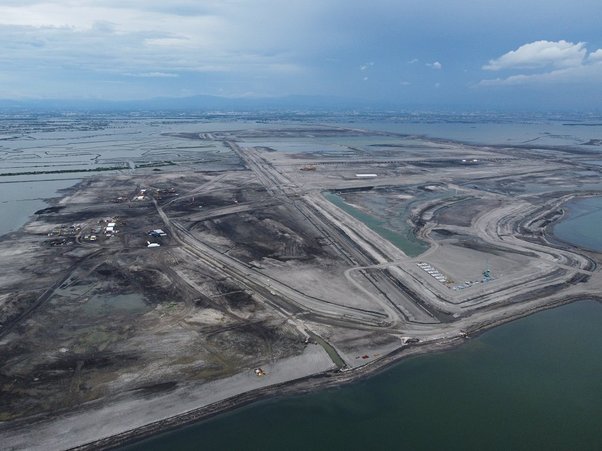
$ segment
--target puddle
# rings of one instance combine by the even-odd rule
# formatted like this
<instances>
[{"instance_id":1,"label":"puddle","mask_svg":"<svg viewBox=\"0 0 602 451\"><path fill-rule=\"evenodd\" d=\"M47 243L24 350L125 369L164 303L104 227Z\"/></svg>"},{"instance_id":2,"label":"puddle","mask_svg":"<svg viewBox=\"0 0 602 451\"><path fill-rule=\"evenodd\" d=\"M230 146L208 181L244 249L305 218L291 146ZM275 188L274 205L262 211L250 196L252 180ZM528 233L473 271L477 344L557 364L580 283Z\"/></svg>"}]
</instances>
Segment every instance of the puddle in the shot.
<instances>
[{"instance_id":1,"label":"puddle","mask_svg":"<svg viewBox=\"0 0 602 451\"><path fill-rule=\"evenodd\" d=\"M387 227L386 221L361 211L347 203L342 197L335 193L329 192L323 192L324 197L334 204L362 222L382 237L386 239L400 249L407 255L411 257L418 256L429 248L428 244L416 238L412 229L403 219L398 221L397 220L398 232Z\"/></svg>"},{"instance_id":2,"label":"puddle","mask_svg":"<svg viewBox=\"0 0 602 451\"><path fill-rule=\"evenodd\" d=\"M91 315L106 315L117 312L124 313L142 313L150 310L151 308L145 301L143 295L137 293L127 294L109 296L103 295L92 295L87 302L82 305L82 308L85 313Z\"/></svg>"}]
</instances>

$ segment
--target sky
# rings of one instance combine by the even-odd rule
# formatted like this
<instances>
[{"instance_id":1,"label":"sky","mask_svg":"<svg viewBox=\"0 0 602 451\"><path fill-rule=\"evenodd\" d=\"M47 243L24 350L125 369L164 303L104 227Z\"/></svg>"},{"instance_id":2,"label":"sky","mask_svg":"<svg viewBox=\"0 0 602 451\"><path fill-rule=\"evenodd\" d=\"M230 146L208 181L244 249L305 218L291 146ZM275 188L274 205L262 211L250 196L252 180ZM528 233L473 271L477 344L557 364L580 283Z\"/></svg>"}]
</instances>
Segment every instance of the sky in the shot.
<instances>
[{"instance_id":1,"label":"sky","mask_svg":"<svg viewBox=\"0 0 602 451\"><path fill-rule=\"evenodd\" d=\"M539 109L600 109L602 97L602 2L598 0L375 0L29 0L0 0L0 99L56 98L121 100L206 95L249 98L300 95L346 97L409 106Z\"/></svg>"}]
</instances>

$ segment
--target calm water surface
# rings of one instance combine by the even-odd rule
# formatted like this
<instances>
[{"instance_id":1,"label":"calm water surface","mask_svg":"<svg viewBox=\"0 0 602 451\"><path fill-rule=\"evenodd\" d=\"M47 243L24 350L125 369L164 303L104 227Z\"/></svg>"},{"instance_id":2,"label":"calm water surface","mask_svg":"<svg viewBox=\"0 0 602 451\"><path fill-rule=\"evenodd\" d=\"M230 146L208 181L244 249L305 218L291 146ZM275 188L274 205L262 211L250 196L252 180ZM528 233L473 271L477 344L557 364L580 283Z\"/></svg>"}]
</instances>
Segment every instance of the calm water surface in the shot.
<instances>
[{"instance_id":1,"label":"calm water surface","mask_svg":"<svg viewBox=\"0 0 602 451\"><path fill-rule=\"evenodd\" d=\"M2 177L0 181L0 236L18 229L33 215L35 211L45 208L49 205L44 200L53 197L60 197L59 190L75 185L78 181L73 179L37 180L35 176L30 176L30 180L14 181L9 181L10 177Z\"/></svg>"},{"instance_id":2,"label":"calm water surface","mask_svg":"<svg viewBox=\"0 0 602 451\"><path fill-rule=\"evenodd\" d=\"M561 240L593 251L602 252L602 197L591 197L593 198L577 199L572 201L567 204L568 214L563 220L554 226L554 235Z\"/></svg>"},{"instance_id":3,"label":"calm water surface","mask_svg":"<svg viewBox=\"0 0 602 451\"><path fill-rule=\"evenodd\" d=\"M405 221L400 221L402 226L398 232L392 230L386 226L386 221L379 219L360 210L347 203L341 196L331 192L323 192L324 197L334 204L366 225L371 229L403 251L407 255L411 257L415 257L426 251L430 247L427 243L416 238L412 229Z\"/></svg>"},{"instance_id":4,"label":"calm water surface","mask_svg":"<svg viewBox=\"0 0 602 451\"><path fill-rule=\"evenodd\" d=\"M360 382L303 396L261 402L198 424L150 439L123 449L131 450L312 450L317 449L340 450L392 449L407 450L425 449L458 450L472 449L521 450L546 449L583 450L602 449L602 333L602 304L591 301L583 301L537 314L492 330L452 351L409 359L382 373Z\"/></svg>"}]
</instances>

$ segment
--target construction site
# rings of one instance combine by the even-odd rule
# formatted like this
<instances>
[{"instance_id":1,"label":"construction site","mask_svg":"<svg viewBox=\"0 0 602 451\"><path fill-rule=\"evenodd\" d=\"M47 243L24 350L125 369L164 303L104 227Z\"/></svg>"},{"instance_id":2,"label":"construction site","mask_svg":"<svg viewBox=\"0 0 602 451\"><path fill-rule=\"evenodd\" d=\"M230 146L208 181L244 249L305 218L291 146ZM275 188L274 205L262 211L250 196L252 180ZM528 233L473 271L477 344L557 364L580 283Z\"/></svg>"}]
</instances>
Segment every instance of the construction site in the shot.
<instances>
[{"instance_id":1,"label":"construction site","mask_svg":"<svg viewBox=\"0 0 602 451\"><path fill-rule=\"evenodd\" d=\"M171 155L166 167L137 165L135 170L84 178L16 232L0 237L0 398L0 442L5 449L52 449L108 447L266 397L336 385L367 376L408 355L453 347L486 329L537 311L580 299L599 299L602 287L598 266L602 255L554 240L552 226L563 218L568 200L602 194L601 166L588 163L590 155L577 147L534 148L480 145L347 127L293 125L194 132L190 124L185 132L170 131L165 138L189 149L220 148L210 159L179 161Z\"/></svg>"}]
</instances>

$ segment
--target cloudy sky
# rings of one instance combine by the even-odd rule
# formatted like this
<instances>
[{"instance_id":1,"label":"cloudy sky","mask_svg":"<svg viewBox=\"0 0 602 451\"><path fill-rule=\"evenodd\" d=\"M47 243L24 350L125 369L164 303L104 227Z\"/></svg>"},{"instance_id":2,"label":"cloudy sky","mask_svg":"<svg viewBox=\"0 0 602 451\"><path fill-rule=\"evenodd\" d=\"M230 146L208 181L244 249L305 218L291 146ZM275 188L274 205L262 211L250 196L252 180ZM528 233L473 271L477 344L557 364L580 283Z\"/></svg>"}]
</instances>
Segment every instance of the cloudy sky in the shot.
<instances>
[{"instance_id":1,"label":"cloudy sky","mask_svg":"<svg viewBox=\"0 0 602 451\"><path fill-rule=\"evenodd\" d=\"M409 105L507 107L599 108L602 98L602 1L596 0L420 0L97 0L0 0L0 98L77 98L132 99L203 94L237 97L285 96L294 94L343 96Z\"/></svg>"}]
</instances>

